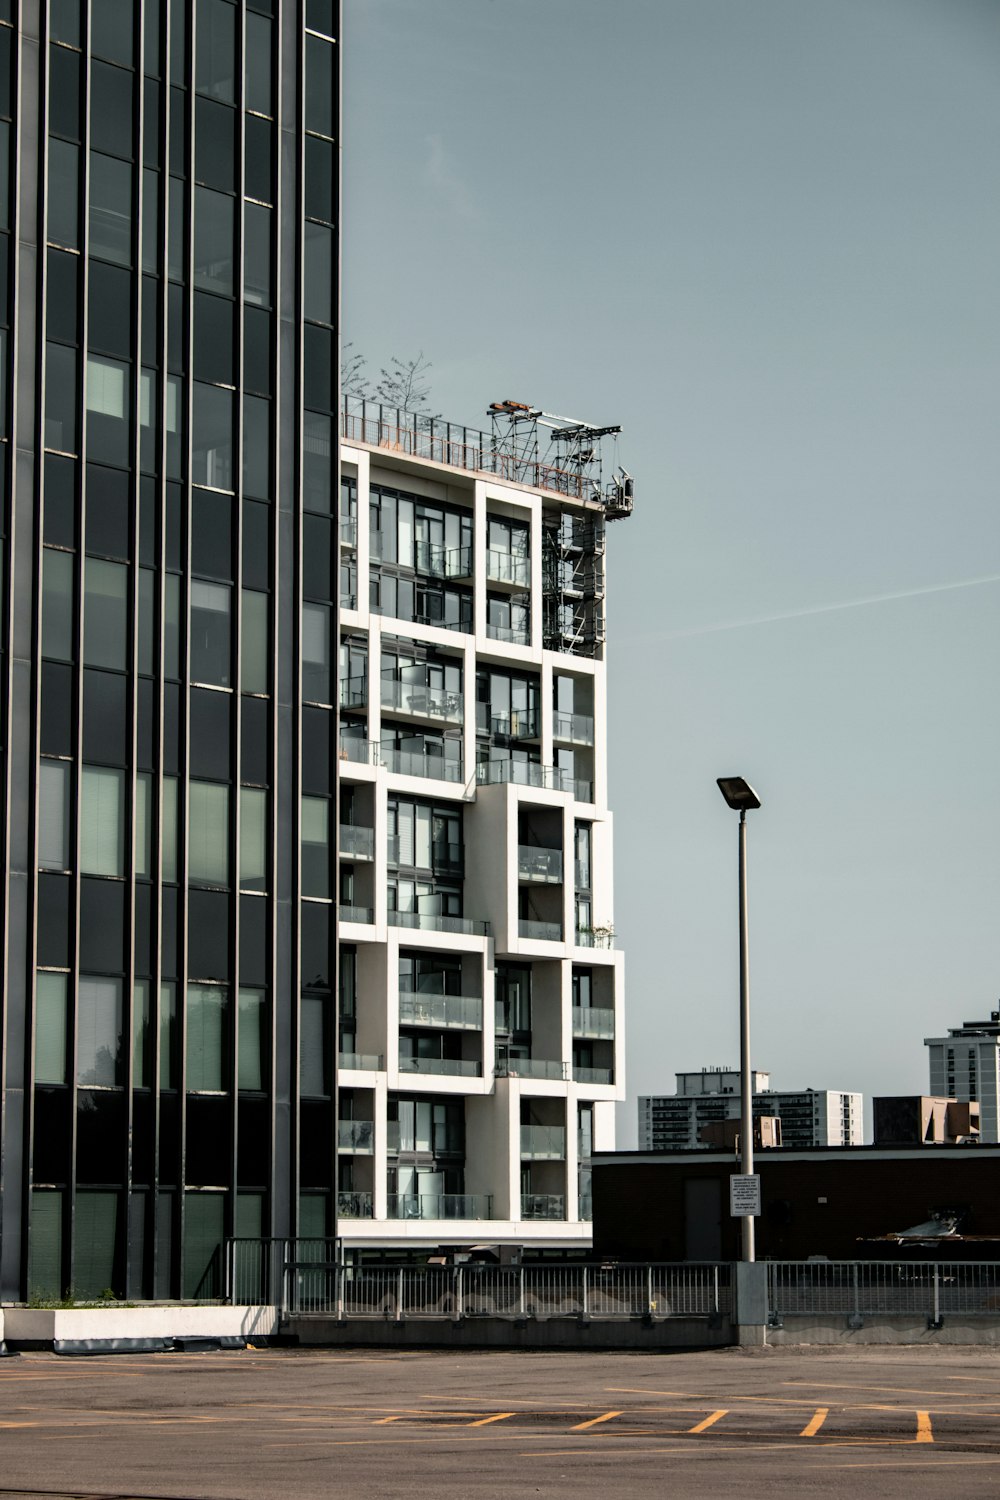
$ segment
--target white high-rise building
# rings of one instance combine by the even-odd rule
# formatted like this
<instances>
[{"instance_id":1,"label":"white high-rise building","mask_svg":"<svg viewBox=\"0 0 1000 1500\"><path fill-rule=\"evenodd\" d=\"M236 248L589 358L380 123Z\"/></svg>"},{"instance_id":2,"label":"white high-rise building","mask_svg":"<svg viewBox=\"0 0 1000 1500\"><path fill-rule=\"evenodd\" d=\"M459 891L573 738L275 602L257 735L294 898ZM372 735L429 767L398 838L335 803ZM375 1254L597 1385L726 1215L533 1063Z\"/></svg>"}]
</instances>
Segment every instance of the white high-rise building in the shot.
<instances>
[{"instance_id":1,"label":"white high-rise building","mask_svg":"<svg viewBox=\"0 0 1000 1500\"><path fill-rule=\"evenodd\" d=\"M339 806L339 1132L338 1227L347 1248L490 1244L561 1246L590 1241L590 1153L614 1148L614 1102L623 1098L623 959L614 947L611 816L608 810L604 641L605 524L631 510L631 480L621 471L608 483L599 470L600 430L569 423L561 435L541 413L500 402L491 436L347 399L341 453L341 544ZM554 445L546 463L536 440L546 434Z\"/></svg>"},{"instance_id":2,"label":"white high-rise building","mask_svg":"<svg viewBox=\"0 0 1000 1500\"><path fill-rule=\"evenodd\" d=\"M640 1150L682 1150L702 1146L701 1128L719 1121L740 1120L740 1070L729 1068L708 1068L676 1075L677 1090L674 1096L645 1096L638 1099L638 1133ZM863 1097L860 1093L809 1089L794 1091L771 1090L768 1072L752 1071L753 1116L777 1116L780 1120L783 1147L858 1145L863 1141Z\"/></svg>"},{"instance_id":3,"label":"white high-rise building","mask_svg":"<svg viewBox=\"0 0 1000 1500\"><path fill-rule=\"evenodd\" d=\"M994 1010L986 1022L965 1022L959 1027L949 1029L946 1037L924 1038L929 1051L929 1092L934 1096L980 1102L980 1141L996 1143L1000 1138L1000 1010Z\"/></svg>"}]
</instances>

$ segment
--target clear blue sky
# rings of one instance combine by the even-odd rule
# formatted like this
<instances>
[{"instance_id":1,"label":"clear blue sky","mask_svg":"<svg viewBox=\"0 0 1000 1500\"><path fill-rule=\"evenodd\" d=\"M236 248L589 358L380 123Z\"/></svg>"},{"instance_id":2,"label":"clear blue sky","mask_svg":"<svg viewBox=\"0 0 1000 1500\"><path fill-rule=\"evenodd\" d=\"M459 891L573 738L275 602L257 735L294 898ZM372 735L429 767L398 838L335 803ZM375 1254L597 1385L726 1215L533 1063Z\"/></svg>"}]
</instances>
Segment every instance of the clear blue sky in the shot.
<instances>
[{"instance_id":1,"label":"clear blue sky","mask_svg":"<svg viewBox=\"0 0 1000 1500\"><path fill-rule=\"evenodd\" d=\"M753 1060L780 1087L834 1087L886 1094L927 1089L924 1038L998 1003L1000 650L1000 4L992 0L457 0L345 0L343 331L375 371L394 354L427 356L435 410L483 426L488 401L508 397L623 430L618 456L636 476L636 514L609 534L610 799L616 815L616 928L627 955L629 1103L620 1115L620 1144L634 1141L636 1095L673 1089L673 1071L737 1060L736 821L714 787L718 774L745 774L765 801L750 825Z\"/></svg>"}]
</instances>

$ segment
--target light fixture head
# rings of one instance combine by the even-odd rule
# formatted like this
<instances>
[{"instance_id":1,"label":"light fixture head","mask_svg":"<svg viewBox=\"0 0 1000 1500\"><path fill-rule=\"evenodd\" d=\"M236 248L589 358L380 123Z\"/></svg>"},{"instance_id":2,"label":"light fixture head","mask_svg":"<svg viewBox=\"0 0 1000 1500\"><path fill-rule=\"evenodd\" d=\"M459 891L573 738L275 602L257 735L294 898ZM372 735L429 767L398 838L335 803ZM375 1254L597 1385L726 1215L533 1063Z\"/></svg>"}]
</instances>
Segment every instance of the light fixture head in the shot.
<instances>
[{"instance_id":1,"label":"light fixture head","mask_svg":"<svg viewBox=\"0 0 1000 1500\"><path fill-rule=\"evenodd\" d=\"M717 779L717 785L730 808L742 812L761 807L761 800L746 780L741 777L723 777Z\"/></svg>"}]
</instances>

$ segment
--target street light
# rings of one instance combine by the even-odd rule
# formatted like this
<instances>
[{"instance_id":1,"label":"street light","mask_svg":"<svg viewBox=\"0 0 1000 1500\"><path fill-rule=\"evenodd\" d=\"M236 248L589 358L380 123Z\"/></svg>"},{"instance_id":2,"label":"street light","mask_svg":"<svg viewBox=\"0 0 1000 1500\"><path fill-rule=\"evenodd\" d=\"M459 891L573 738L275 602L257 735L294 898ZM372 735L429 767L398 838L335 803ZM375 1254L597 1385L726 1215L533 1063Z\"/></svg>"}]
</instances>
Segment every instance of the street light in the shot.
<instances>
[{"instance_id":1,"label":"street light","mask_svg":"<svg viewBox=\"0 0 1000 1500\"><path fill-rule=\"evenodd\" d=\"M753 1175L753 1151L752 1085L750 1049L748 931L746 863L746 811L761 807L760 799L743 777L723 777L716 780L728 807L740 813L739 830L739 931L740 953L740 1055L741 1089L740 1163L743 1176ZM742 1259L747 1262L755 1261L754 1220L753 1214L744 1214L741 1219Z\"/></svg>"}]
</instances>

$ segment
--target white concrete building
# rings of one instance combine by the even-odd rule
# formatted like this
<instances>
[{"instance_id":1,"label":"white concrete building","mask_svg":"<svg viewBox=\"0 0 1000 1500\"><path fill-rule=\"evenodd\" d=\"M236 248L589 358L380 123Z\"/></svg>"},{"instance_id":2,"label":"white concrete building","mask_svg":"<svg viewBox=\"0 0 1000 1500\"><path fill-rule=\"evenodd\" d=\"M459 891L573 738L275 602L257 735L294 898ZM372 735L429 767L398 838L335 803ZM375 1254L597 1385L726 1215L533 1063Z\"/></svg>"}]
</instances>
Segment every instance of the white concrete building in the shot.
<instances>
[{"instance_id":1,"label":"white concrete building","mask_svg":"<svg viewBox=\"0 0 1000 1500\"><path fill-rule=\"evenodd\" d=\"M623 959L613 946L612 818L608 810L603 610L605 522L631 509L631 480L605 486L591 459L548 467L480 434L347 400L341 453L340 773L338 1227L346 1246L426 1247L480 1243L565 1246L590 1240L590 1152L614 1148L614 1102L623 1098Z\"/></svg>"},{"instance_id":2,"label":"white concrete building","mask_svg":"<svg viewBox=\"0 0 1000 1500\"><path fill-rule=\"evenodd\" d=\"M949 1029L946 1037L924 1038L929 1052L929 1091L932 1095L966 1101L978 1101L980 1105L980 1141L997 1143L1000 1139L1000 1010L994 1010L986 1022L965 1022L959 1027Z\"/></svg>"},{"instance_id":3,"label":"white concrete building","mask_svg":"<svg viewBox=\"0 0 1000 1500\"><path fill-rule=\"evenodd\" d=\"M722 1067L676 1074L677 1090L674 1096L643 1096L638 1099L638 1134L640 1150L670 1150L694 1148L704 1144L699 1136L703 1126L714 1122L740 1119L740 1070ZM859 1093L821 1090L777 1091L770 1089L770 1074L756 1069L752 1075L754 1116L776 1116L780 1119L783 1147L861 1145L863 1133L863 1096Z\"/></svg>"}]
</instances>

